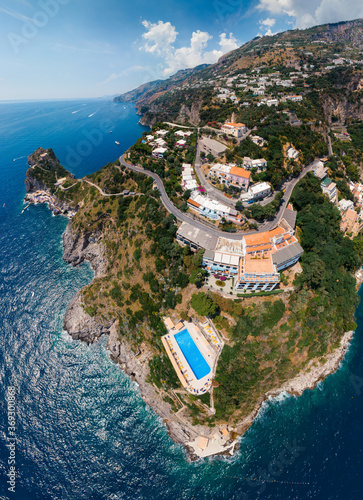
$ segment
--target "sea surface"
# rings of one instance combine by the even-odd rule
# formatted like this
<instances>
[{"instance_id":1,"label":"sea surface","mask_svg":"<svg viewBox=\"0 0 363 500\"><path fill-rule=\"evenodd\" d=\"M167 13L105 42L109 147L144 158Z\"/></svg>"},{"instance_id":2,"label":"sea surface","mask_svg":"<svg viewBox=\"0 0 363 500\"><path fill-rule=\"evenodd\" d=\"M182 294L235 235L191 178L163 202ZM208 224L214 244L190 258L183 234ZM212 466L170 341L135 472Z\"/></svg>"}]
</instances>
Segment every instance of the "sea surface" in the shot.
<instances>
[{"instance_id":1,"label":"sea surface","mask_svg":"<svg viewBox=\"0 0 363 500\"><path fill-rule=\"evenodd\" d=\"M46 206L31 206L24 211L26 157L38 147L52 147L64 166L78 176L91 173L116 158L140 136L144 128L140 126L132 104L119 104L96 99L75 101L0 103L0 349L0 500L67 499L145 499L248 500L333 499L363 499L363 305L357 311L358 327L350 349L338 371L312 391L307 391L299 398L283 395L264 404L256 421L241 439L239 452L231 459L216 457L189 464L182 446L172 443L162 422L142 400L137 387L110 359L103 340L91 346L72 340L62 328L65 309L73 295L92 279L93 273L87 263L74 269L62 260L61 236L68 222L64 217L53 217ZM8 406L12 391L16 391L16 452L9 447ZM17 473L15 493L8 491L9 457L15 460Z\"/></svg>"}]
</instances>

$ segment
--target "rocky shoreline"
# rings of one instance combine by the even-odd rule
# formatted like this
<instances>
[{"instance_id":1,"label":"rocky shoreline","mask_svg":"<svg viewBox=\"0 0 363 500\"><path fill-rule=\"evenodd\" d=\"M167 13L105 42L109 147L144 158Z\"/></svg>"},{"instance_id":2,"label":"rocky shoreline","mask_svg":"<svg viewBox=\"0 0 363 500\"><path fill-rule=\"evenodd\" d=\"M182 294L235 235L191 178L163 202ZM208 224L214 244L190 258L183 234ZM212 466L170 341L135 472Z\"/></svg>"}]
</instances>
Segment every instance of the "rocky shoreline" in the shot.
<instances>
[{"instance_id":1,"label":"rocky shoreline","mask_svg":"<svg viewBox=\"0 0 363 500\"><path fill-rule=\"evenodd\" d=\"M120 338L118 332L118 322L114 320L102 323L97 318L93 318L84 311L82 301L81 292L78 292L68 305L64 320L64 328L72 337L90 343L96 341L104 334L108 335L107 347L110 352L112 360L120 365L123 371L130 376L138 384L142 398L166 424L169 434L173 441L184 445L191 460L196 460L202 456L195 448L195 441L201 437L212 440L216 432L221 430L217 427L193 426L183 418L182 410L174 413L170 404L163 399L163 394L157 391L155 387L147 381L149 373L148 361L153 355L147 345L142 344L139 348L139 352L135 353L124 339ZM256 403L254 410L234 427L228 425L228 430L230 437L226 442L224 448L207 456L222 454L233 455L237 444L236 436L241 435L251 426L262 406L263 402L284 392L294 395L299 396L307 389L312 389L330 374L335 372L349 347L354 332L347 332L342 338L340 347L328 355L324 364L312 360L303 372L280 387L261 396ZM71 223L69 223L63 236L64 260L75 266L88 259L95 272L96 277L104 276L107 266L107 260L101 234L90 234L78 235L72 232Z\"/></svg>"},{"instance_id":2,"label":"rocky shoreline","mask_svg":"<svg viewBox=\"0 0 363 500\"><path fill-rule=\"evenodd\" d=\"M278 388L268 392L264 395L260 397L255 406L254 410L236 426L236 432L241 435L250 427L257 416L264 402L278 396L282 393L287 393L294 396L301 396L306 389L313 390L318 383L324 380L330 375L336 372L338 368L349 348L354 332L350 331L345 333L341 340L341 346L326 356L326 362L322 364L314 360L310 361L305 369L295 377L288 381Z\"/></svg>"},{"instance_id":3,"label":"rocky shoreline","mask_svg":"<svg viewBox=\"0 0 363 500\"><path fill-rule=\"evenodd\" d=\"M188 444L201 436L212 438L215 429L202 426L192 426L181 417L175 415L170 404L163 400L162 396L147 379L149 374L148 360L152 358L152 353L146 345L141 345L138 353L134 352L129 344L123 339L119 338L117 321L101 322L98 318L93 318L86 313L83 306L81 292L77 292L67 307L64 322L64 329L76 340L81 340L89 344L95 342L103 335L108 334L107 348L110 352L111 359L120 365L123 371L130 376L138 385L143 399L165 423L169 434L173 441L185 445L192 461L200 458ZM71 265L76 266L85 260L89 261L95 273L95 277L103 276L107 267L107 261L105 255L105 249L102 243L100 234L87 234L80 236L72 232L70 222L63 235L64 260ZM229 439L222 453L228 453L234 449L237 443L234 439Z\"/></svg>"},{"instance_id":4,"label":"rocky shoreline","mask_svg":"<svg viewBox=\"0 0 363 500\"><path fill-rule=\"evenodd\" d=\"M31 204L44 203L48 203L50 210L56 215L63 215L69 218L73 217L76 213L79 207L72 207L66 202L60 200L55 196L51 192L49 188L44 184L38 181L32 177L27 173L25 181L26 191L25 201Z\"/></svg>"}]
</instances>

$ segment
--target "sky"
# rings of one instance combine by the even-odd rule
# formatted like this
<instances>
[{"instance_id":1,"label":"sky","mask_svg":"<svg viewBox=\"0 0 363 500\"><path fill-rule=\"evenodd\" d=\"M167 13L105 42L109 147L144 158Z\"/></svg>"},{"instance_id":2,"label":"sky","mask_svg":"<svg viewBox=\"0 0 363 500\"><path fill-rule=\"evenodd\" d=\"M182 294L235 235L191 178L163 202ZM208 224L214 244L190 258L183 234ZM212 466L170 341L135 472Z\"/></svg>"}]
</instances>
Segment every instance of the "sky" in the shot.
<instances>
[{"instance_id":1,"label":"sky","mask_svg":"<svg viewBox=\"0 0 363 500\"><path fill-rule=\"evenodd\" d=\"M100 97L120 94L149 81L168 77L180 69L189 68L204 63L214 63L222 55L242 45L258 35L263 36L295 28L302 29L319 24L341 21L363 17L363 0L158 0L153 2L149 0L0 0L0 100L46 99Z\"/></svg>"}]
</instances>

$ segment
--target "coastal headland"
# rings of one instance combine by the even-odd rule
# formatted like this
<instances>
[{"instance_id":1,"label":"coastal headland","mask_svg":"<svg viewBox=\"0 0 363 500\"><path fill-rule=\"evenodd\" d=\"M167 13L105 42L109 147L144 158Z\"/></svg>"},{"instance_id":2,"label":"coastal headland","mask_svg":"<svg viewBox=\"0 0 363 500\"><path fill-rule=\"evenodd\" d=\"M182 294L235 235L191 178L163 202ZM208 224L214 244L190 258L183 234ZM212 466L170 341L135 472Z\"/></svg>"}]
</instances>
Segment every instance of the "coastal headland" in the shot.
<instances>
[{"instance_id":1,"label":"coastal headland","mask_svg":"<svg viewBox=\"0 0 363 500\"><path fill-rule=\"evenodd\" d=\"M29 166L26 177L27 200L37 202L35 196L41 191L43 198L55 212L71 216L63 236L64 260L74 266L89 260L95 273L92 283L77 293L68 306L64 320L64 327L73 338L89 343L95 342L103 335L108 335L107 347L113 360L137 382L143 399L163 420L172 439L184 445L191 459L221 454L232 455L238 444L237 438L249 428L265 400L284 392L299 396L307 388L312 389L320 381L337 369L349 345L353 332L344 333L352 322L354 309L348 311L346 323L330 324L330 336L318 334L319 346L311 336L311 331L317 327L319 333L327 324L327 318L331 319L329 298L303 286L298 293L286 292L278 296L252 297L230 300L215 292L205 294L218 310L213 322L225 344L214 373L210 393L194 396L183 389L167 356L161 338L168 333L162 318L169 316L175 320L192 321L199 325L206 320L193 299L204 287L189 277L198 275L201 259L175 242L176 219L167 212L152 184L152 179L142 173L133 172L118 161L107 165L91 176L78 180L62 167L52 151L40 148L28 158ZM309 335L313 349L309 354ZM236 386L236 382L242 386L242 392ZM231 355L236 357L231 366Z\"/></svg>"}]
</instances>

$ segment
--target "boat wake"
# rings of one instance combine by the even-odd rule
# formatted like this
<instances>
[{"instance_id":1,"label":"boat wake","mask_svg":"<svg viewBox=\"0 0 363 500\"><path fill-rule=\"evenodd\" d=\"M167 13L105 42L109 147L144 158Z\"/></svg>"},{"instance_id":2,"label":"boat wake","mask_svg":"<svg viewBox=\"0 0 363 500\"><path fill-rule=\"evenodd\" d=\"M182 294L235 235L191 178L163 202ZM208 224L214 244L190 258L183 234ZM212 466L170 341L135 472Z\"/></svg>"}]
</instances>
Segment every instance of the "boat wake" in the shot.
<instances>
[{"instance_id":1,"label":"boat wake","mask_svg":"<svg viewBox=\"0 0 363 500\"><path fill-rule=\"evenodd\" d=\"M75 110L77 111L73 111L72 114L75 114L79 112L81 110Z\"/></svg>"},{"instance_id":2,"label":"boat wake","mask_svg":"<svg viewBox=\"0 0 363 500\"><path fill-rule=\"evenodd\" d=\"M23 158L25 158L25 156L20 156L22 157L19 157L12 160L15 161L19 160Z\"/></svg>"}]
</instances>

